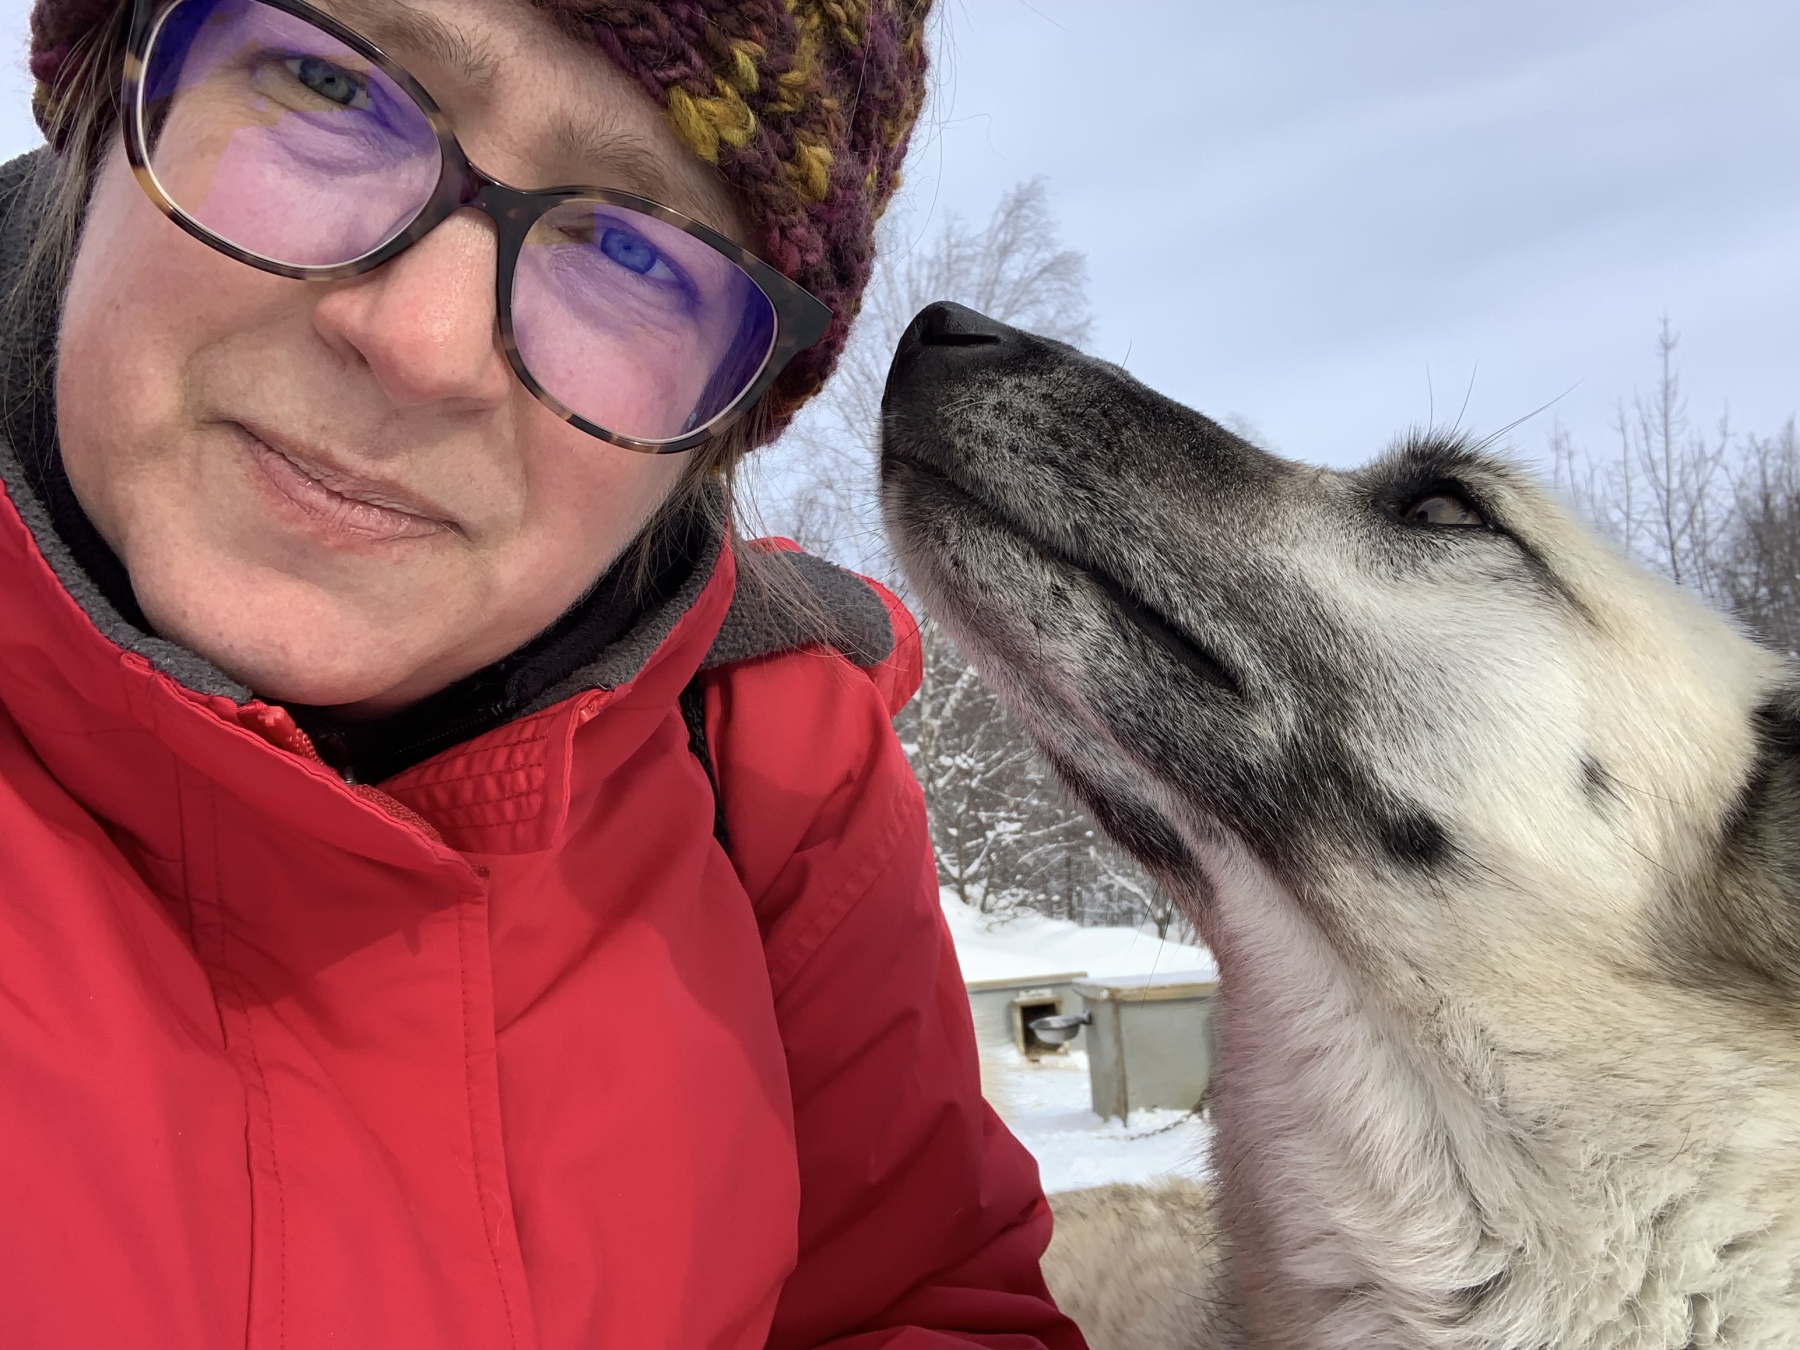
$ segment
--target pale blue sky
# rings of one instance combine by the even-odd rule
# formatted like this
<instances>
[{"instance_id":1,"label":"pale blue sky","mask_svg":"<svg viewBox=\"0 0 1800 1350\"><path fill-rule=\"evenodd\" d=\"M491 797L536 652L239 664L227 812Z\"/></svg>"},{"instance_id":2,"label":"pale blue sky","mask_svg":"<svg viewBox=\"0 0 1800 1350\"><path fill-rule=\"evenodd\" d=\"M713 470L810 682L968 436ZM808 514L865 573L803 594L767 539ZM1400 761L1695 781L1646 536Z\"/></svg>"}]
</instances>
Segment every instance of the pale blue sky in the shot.
<instances>
[{"instance_id":1,"label":"pale blue sky","mask_svg":"<svg viewBox=\"0 0 1800 1350\"><path fill-rule=\"evenodd\" d=\"M1363 460L1408 423L1455 415L1474 377L1464 424L1489 432L1562 395L1555 409L1512 434L1524 450L1540 448L1554 414L1591 445L1604 446L1614 401L1653 380L1656 327L1665 310L1684 336L1680 353L1695 420L1710 423L1728 400L1739 426L1772 430L1800 404L1800 6L1789 0L945 0L938 93L917 140L907 187L919 208L983 217L1006 185L1040 173L1048 178L1069 242L1089 255L1100 351L1169 393L1217 415L1241 415L1292 455L1342 464ZM25 0L0 0L0 153L34 144L23 67Z\"/></svg>"}]
</instances>

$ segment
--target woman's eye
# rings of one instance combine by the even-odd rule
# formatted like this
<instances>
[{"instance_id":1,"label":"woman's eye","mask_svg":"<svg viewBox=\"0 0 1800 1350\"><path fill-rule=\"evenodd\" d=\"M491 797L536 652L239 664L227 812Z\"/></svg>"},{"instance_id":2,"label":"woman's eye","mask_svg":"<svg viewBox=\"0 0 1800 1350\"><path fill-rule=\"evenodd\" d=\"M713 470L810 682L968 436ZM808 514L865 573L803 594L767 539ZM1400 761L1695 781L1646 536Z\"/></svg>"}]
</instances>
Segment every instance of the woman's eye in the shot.
<instances>
[{"instance_id":1,"label":"woman's eye","mask_svg":"<svg viewBox=\"0 0 1800 1350\"><path fill-rule=\"evenodd\" d=\"M1455 494L1439 492L1418 499L1401 511L1402 519L1412 523L1441 526L1482 526L1486 524L1484 518L1467 502Z\"/></svg>"},{"instance_id":2,"label":"woman's eye","mask_svg":"<svg viewBox=\"0 0 1800 1350\"><path fill-rule=\"evenodd\" d=\"M635 232L617 227L607 227L602 233L599 241L602 252L615 263L634 273L656 280L673 281L677 279L656 249Z\"/></svg>"},{"instance_id":3,"label":"woman's eye","mask_svg":"<svg viewBox=\"0 0 1800 1350\"><path fill-rule=\"evenodd\" d=\"M298 83L317 96L340 107L360 109L369 106L367 83L359 76L321 57L311 56L288 59L285 64Z\"/></svg>"}]
</instances>

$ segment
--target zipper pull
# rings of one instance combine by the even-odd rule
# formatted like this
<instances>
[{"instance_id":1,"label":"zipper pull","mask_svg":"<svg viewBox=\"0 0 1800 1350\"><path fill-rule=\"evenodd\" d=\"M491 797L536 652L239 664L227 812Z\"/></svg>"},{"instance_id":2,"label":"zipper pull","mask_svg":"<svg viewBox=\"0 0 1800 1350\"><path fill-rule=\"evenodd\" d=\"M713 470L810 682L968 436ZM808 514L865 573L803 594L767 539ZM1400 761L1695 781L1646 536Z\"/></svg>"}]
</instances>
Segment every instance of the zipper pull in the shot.
<instances>
[{"instance_id":1,"label":"zipper pull","mask_svg":"<svg viewBox=\"0 0 1800 1350\"><path fill-rule=\"evenodd\" d=\"M280 706L254 701L237 709L239 724L254 732L274 746L312 762L323 764L338 773L348 785L358 782L349 761L348 749L337 737L327 733L319 744L297 725L289 712Z\"/></svg>"}]
</instances>

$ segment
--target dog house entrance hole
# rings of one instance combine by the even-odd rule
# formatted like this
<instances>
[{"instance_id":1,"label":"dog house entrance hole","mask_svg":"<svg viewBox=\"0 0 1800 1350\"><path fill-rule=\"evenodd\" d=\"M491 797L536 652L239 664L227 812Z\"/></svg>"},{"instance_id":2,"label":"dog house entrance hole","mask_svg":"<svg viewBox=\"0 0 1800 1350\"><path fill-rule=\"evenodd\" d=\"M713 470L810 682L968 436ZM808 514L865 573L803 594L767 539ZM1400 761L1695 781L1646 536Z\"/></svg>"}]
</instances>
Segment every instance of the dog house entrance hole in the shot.
<instances>
[{"instance_id":1,"label":"dog house entrance hole","mask_svg":"<svg viewBox=\"0 0 1800 1350\"><path fill-rule=\"evenodd\" d=\"M1063 1001L1061 996L1049 990L1029 990L1018 995L1011 1002L1011 1021L1012 1039L1017 1049L1028 1058L1035 1059L1047 1054L1060 1054L1066 1052L1066 1046L1047 1042L1040 1038L1030 1025L1037 1018L1062 1015Z\"/></svg>"}]
</instances>

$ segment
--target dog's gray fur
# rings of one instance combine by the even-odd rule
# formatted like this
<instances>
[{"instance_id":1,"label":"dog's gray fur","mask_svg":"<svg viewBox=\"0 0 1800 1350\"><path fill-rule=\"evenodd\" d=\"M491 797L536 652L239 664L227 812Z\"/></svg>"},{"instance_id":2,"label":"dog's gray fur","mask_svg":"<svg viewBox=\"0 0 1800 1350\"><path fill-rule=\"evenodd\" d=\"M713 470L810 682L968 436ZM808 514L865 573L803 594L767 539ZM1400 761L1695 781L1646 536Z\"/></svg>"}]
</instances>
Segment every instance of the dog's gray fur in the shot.
<instances>
[{"instance_id":1,"label":"dog's gray fur","mask_svg":"<svg viewBox=\"0 0 1800 1350\"><path fill-rule=\"evenodd\" d=\"M1133 1329L1108 1345L1498 1350L1800 1347L1800 689L1793 670L1684 592L1618 558L1528 477L1451 439L1419 435L1357 473L1284 462L1072 349L961 317L955 346L903 345L885 402L884 501L891 534L916 588L1106 828L1184 902L1220 962L1222 1015L1214 1152L1218 1238L1195 1243L1183 1318L1167 1317L1164 1243L1131 1214L1156 1200L1064 1201L1054 1286L1069 1304ZM1414 523L1406 509L1433 493L1466 500L1484 524Z\"/></svg>"}]
</instances>

